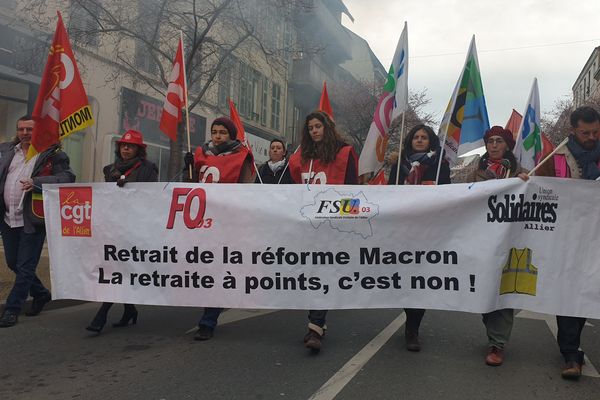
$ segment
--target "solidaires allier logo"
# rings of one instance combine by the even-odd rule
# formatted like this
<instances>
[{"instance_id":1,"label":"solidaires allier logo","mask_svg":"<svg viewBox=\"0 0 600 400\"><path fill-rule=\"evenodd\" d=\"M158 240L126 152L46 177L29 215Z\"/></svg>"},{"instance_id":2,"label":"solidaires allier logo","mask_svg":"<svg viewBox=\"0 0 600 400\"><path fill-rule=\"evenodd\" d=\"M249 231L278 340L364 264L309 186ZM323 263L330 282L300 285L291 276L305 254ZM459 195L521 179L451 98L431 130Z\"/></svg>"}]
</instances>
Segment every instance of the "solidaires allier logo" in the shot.
<instances>
[{"instance_id":1,"label":"solidaires allier logo","mask_svg":"<svg viewBox=\"0 0 600 400\"><path fill-rule=\"evenodd\" d=\"M538 269L532 263L532 259L533 253L531 249L527 248L519 249L515 248L511 248L506 262L502 269L502 274L499 293L500 295L511 293L523 294L536 296Z\"/></svg>"},{"instance_id":2,"label":"solidaires allier logo","mask_svg":"<svg viewBox=\"0 0 600 400\"><path fill-rule=\"evenodd\" d=\"M365 239L373 235L371 221L379 212L379 205L369 202L363 192L355 194L341 193L333 189L329 189L318 193L314 198L313 203L303 206L300 210L301 215L305 218L309 220L314 229L318 229L323 224L329 225L330 228L340 232L353 233L361 236Z\"/></svg>"},{"instance_id":3,"label":"solidaires allier logo","mask_svg":"<svg viewBox=\"0 0 600 400\"><path fill-rule=\"evenodd\" d=\"M537 193L532 195L520 194L515 194L493 195L488 197L488 205L487 222L507 223L518 222L525 222L524 229L529 230L550 231L554 231L558 215L558 195L554 193L552 189L540 187Z\"/></svg>"}]
</instances>

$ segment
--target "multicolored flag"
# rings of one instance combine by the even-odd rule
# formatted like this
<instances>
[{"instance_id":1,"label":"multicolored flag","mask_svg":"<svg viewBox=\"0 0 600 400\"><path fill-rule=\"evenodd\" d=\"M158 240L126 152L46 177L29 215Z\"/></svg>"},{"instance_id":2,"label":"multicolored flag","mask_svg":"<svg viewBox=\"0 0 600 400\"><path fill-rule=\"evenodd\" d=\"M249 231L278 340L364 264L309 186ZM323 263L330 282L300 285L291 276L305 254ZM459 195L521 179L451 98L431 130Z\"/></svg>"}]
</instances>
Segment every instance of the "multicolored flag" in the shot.
<instances>
[{"instance_id":1,"label":"multicolored flag","mask_svg":"<svg viewBox=\"0 0 600 400\"><path fill-rule=\"evenodd\" d=\"M329 98L327 90L326 82L324 80L323 85L323 87L320 99L319 104L318 110L320 110L326 113L333 119L334 117L332 107Z\"/></svg>"},{"instance_id":2,"label":"multicolored flag","mask_svg":"<svg viewBox=\"0 0 600 400\"><path fill-rule=\"evenodd\" d=\"M178 125L182 120L182 114L181 110L185 107L187 99L187 92L185 74L185 67L183 53L183 43L182 38L180 38L171 73L169 77L169 82L159 126L161 131L164 133L173 141L177 141L177 129Z\"/></svg>"},{"instance_id":3,"label":"multicolored flag","mask_svg":"<svg viewBox=\"0 0 600 400\"><path fill-rule=\"evenodd\" d=\"M27 156L28 159L44 151L73 133L84 129L94 124L94 119L65 27L60 13L57 12L58 18L55 33L41 81L40 87L32 115L35 123Z\"/></svg>"},{"instance_id":4,"label":"multicolored flag","mask_svg":"<svg viewBox=\"0 0 600 400\"><path fill-rule=\"evenodd\" d=\"M455 164L459 156L484 145L483 138L485 131L489 129L489 122L481 78L475 42L475 36L472 37L464 66L448 105L440 126L440 136L444 138L444 149L445 157L451 165Z\"/></svg>"},{"instance_id":5,"label":"multicolored flag","mask_svg":"<svg viewBox=\"0 0 600 400\"><path fill-rule=\"evenodd\" d=\"M358 173L361 175L379 170L383 166L387 146L389 129L396 118L408 109L408 42L407 23L405 22L403 30L397 45L396 49L384 88L384 92L380 97L374 113L374 117L372 122L360 155Z\"/></svg>"},{"instance_id":6,"label":"multicolored flag","mask_svg":"<svg viewBox=\"0 0 600 400\"><path fill-rule=\"evenodd\" d=\"M536 77L534 79L526 107L523 120L519 129L514 152L515 156L523 168L530 170L534 168L540 160L542 154L543 148L541 133L540 103L538 86Z\"/></svg>"}]
</instances>

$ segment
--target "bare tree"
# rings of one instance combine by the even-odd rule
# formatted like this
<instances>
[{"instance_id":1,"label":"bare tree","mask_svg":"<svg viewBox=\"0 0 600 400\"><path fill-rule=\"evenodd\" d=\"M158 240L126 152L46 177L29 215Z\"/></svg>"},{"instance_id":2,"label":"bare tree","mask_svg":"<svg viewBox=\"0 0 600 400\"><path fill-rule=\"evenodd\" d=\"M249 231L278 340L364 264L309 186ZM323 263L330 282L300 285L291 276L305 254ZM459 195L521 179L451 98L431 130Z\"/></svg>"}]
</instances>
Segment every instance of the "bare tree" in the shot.
<instances>
[{"instance_id":1,"label":"bare tree","mask_svg":"<svg viewBox=\"0 0 600 400\"><path fill-rule=\"evenodd\" d=\"M220 74L230 69L236 57L243 59L251 65L261 61L269 65L270 73L285 76L292 54L301 51L314 51L305 42L301 47L289 26L295 23L294 16L300 8L305 11L312 6L307 0L146 0L130 1L108 0L57 0L58 6L69 10L75 19L69 27L72 39L80 46L101 43L104 48L110 48L113 67L109 80L116 80L123 74L150 87L161 95L165 95L180 29L183 33L190 110L199 104L208 105L207 96L219 81L221 75L231 81L231 74ZM24 0L22 6L28 16L41 26L50 26L46 0ZM180 170L183 144L183 136L180 131L177 142L171 142L168 176L173 176Z\"/></svg>"}]
</instances>

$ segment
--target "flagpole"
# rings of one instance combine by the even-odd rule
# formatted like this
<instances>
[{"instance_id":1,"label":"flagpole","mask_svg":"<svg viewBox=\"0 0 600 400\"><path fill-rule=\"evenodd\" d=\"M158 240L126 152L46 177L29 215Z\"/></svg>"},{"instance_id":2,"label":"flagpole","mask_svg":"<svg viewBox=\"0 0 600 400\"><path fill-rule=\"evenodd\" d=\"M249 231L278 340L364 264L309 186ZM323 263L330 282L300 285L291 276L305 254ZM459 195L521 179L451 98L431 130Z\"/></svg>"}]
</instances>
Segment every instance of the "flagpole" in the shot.
<instances>
[{"instance_id":1,"label":"flagpole","mask_svg":"<svg viewBox=\"0 0 600 400\"><path fill-rule=\"evenodd\" d=\"M186 118L186 127L188 146L188 152L192 153L191 152L190 127L189 118L188 96L187 83L187 79L185 61L185 57L183 53L183 34L181 29L180 31L180 44L182 48L182 66L183 70L184 90L184 99ZM189 165L189 177L191 181L193 178L192 165Z\"/></svg>"},{"instance_id":2,"label":"flagpole","mask_svg":"<svg viewBox=\"0 0 600 400\"><path fill-rule=\"evenodd\" d=\"M445 146L447 135L447 130L446 133L444 136L444 140L441 144L437 170L435 184L438 185L440 171L441 169L441 165L443 157Z\"/></svg>"},{"instance_id":3,"label":"flagpole","mask_svg":"<svg viewBox=\"0 0 600 400\"><path fill-rule=\"evenodd\" d=\"M278 184L280 183L283 176L288 168L289 162L290 157L288 157L287 161L282 174L279 179ZM293 151L292 155L296 153L300 148L300 145L298 145L298 146L294 152Z\"/></svg>"},{"instance_id":4,"label":"flagpole","mask_svg":"<svg viewBox=\"0 0 600 400\"><path fill-rule=\"evenodd\" d=\"M568 141L569 137L567 136L554 150L539 163L528 173L528 176L532 176L538 168L553 156L557 151L568 143Z\"/></svg>"},{"instance_id":5,"label":"flagpole","mask_svg":"<svg viewBox=\"0 0 600 400\"><path fill-rule=\"evenodd\" d=\"M402 159L402 144L404 135L405 115L405 111L403 111L402 116L401 128L401 132L399 144L399 153L396 171L396 180L395 184L398 185L399 183L400 166Z\"/></svg>"}]
</instances>

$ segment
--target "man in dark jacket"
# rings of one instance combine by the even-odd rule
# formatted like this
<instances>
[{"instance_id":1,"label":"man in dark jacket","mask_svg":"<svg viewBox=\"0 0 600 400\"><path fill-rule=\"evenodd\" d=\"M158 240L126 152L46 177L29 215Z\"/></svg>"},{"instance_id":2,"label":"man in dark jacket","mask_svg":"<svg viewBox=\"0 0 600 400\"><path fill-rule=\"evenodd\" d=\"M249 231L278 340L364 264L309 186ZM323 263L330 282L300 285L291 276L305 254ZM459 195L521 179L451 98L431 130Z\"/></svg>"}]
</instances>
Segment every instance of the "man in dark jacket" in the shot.
<instances>
[{"instance_id":1,"label":"man in dark jacket","mask_svg":"<svg viewBox=\"0 0 600 400\"><path fill-rule=\"evenodd\" d=\"M571 131L567 145L556 152L553 157L540 166L536 174L538 176L545 176L576 179L595 180L600 179L600 115L594 108L583 106L573 111L570 116ZM556 316L558 328L557 339L560 351L565 361L565 365L561 374L563 378L577 380L581 375L584 362L584 353L580 349L581 334L586 322L586 318L571 316ZM585 246L593 246L592 242L580 241ZM583 247L578 251L584 251Z\"/></svg>"},{"instance_id":2,"label":"man in dark jacket","mask_svg":"<svg viewBox=\"0 0 600 400\"><path fill-rule=\"evenodd\" d=\"M35 274L45 239L45 232L41 194L43 184L75 182L75 176L70 168L68 156L56 145L28 160L26 158L31 142L31 135L35 124L31 116L26 115L17 121L17 139L9 145L2 144L2 154L0 160L0 227L7 265L15 274L15 283L7 298L3 314L0 318L0 327L11 327L17 323L20 311L29 294L33 297L31 309L25 314L29 316L37 316L51 299L50 293Z\"/></svg>"}]
</instances>

